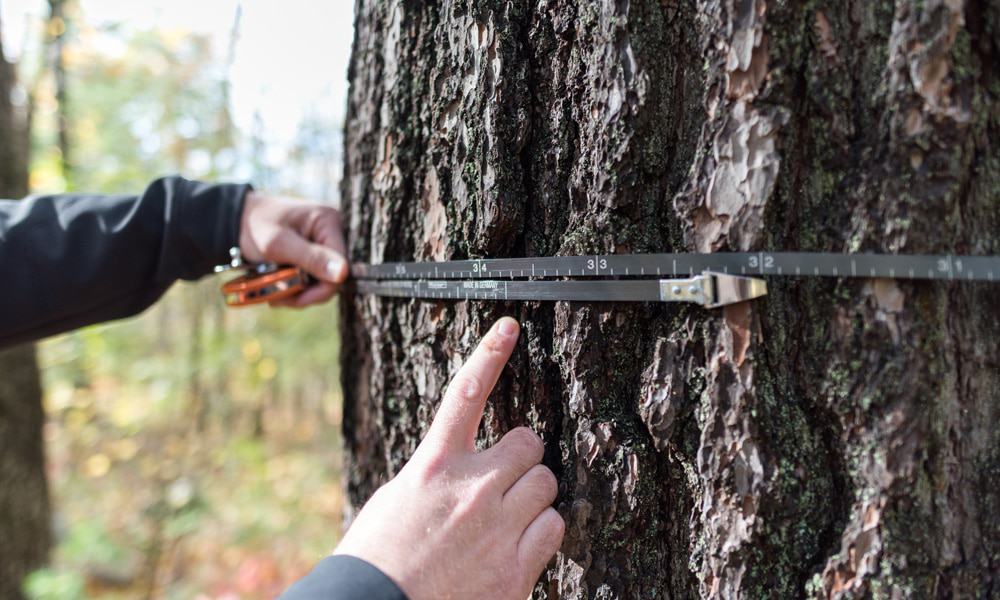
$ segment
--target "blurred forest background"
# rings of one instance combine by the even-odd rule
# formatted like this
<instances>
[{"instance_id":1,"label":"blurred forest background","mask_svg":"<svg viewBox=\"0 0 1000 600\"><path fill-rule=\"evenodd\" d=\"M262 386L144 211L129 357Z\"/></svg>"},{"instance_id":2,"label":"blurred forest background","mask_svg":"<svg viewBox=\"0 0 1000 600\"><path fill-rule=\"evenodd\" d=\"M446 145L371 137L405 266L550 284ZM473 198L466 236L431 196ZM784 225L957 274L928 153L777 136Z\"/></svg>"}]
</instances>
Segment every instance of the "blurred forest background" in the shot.
<instances>
[{"instance_id":1,"label":"blurred forest background","mask_svg":"<svg viewBox=\"0 0 1000 600\"><path fill-rule=\"evenodd\" d=\"M195 284L177 284L159 304L137 319L89 328L39 344L47 421L45 436L56 535L51 567L31 575L26 585L32 598L271 598L304 573L336 544L341 515L337 312L333 304L305 311L223 308L216 277ZM16 60L19 83L13 101L31 114L30 184L32 192L137 193L159 175L175 173L203 180L251 180L258 189L336 201L345 73L350 41L350 3L189 1L2 0L5 51ZM315 21L326 33L302 31L294 22Z\"/></svg>"}]
</instances>

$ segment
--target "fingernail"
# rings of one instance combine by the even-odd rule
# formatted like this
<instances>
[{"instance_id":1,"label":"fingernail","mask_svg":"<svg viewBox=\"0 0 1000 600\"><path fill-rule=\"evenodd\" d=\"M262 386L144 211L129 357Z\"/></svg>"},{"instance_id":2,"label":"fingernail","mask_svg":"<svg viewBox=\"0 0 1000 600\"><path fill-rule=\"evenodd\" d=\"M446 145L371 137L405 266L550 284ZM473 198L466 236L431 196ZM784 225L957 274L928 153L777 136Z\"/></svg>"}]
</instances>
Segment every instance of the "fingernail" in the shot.
<instances>
[{"instance_id":1,"label":"fingernail","mask_svg":"<svg viewBox=\"0 0 1000 600\"><path fill-rule=\"evenodd\" d=\"M509 318L504 318L499 321L498 326L498 332L502 335L506 337L512 336L516 334L518 330L517 322Z\"/></svg>"},{"instance_id":2,"label":"fingernail","mask_svg":"<svg viewBox=\"0 0 1000 600\"><path fill-rule=\"evenodd\" d=\"M332 277L336 277L340 275L344 262L344 260L338 257L328 261L326 267L328 274Z\"/></svg>"}]
</instances>

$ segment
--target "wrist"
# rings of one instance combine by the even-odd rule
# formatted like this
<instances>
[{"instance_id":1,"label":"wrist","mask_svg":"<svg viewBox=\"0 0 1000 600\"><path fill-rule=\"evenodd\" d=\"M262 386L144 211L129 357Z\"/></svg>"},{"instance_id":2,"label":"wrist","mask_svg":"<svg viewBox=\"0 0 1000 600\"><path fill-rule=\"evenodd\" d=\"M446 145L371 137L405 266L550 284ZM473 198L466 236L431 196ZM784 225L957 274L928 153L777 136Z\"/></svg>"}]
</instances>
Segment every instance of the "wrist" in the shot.
<instances>
[{"instance_id":1,"label":"wrist","mask_svg":"<svg viewBox=\"0 0 1000 600\"><path fill-rule=\"evenodd\" d=\"M243 260L247 262L259 262L263 259L261 253L254 241L252 233L252 224L254 216L262 201L262 195L249 187L242 201L242 206L239 215L239 225L236 246L240 251Z\"/></svg>"}]
</instances>

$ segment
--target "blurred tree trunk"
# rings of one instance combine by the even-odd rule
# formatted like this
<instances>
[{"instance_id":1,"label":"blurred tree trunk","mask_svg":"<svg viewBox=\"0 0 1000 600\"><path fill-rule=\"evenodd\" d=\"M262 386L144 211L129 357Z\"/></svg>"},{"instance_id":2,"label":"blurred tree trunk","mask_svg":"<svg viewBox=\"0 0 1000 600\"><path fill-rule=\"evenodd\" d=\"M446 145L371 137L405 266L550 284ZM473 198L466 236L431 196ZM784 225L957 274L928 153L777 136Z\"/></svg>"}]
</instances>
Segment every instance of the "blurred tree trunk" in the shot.
<instances>
[{"instance_id":1,"label":"blurred tree trunk","mask_svg":"<svg viewBox=\"0 0 1000 600\"><path fill-rule=\"evenodd\" d=\"M203 286L193 285L184 290L185 296L187 328L186 333L186 370L188 401L188 412L191 424L190 434L194 435L203 433L208 425L208 419L211 406L211 397L207 394L202 381L202 372L205 366L204 330L205 290Z\"/></svg>"},{"instance_id":2,"label":"blurred tree trunk","mask_svg":"<svg viewBox=\"0 0 1000 600\"><path fill-rule=\"evenodd\" d=\"M48 0L49 14L46 24L48 37L47 46L49 66L52 71L55 89L56 109L57 143L60 154L59 163L62 177L68 189L72 185L71 181L73 172L70 133L70 122L68 100L68 79L66 65L66 39L68 27L68 21L66 12L67 0Z\"/></svg>"},{"instance_id":3,"label":"blurred tree trunk","mask_svg":"<svg viewBox=\"0 0 1000 600\"><path fill-rule=\"evenodd\" d=\"M982 0L819 0L805 3L752 0L589 2L382 2L359 0L352 62L343 195L353 260L367 261L639 252L749 250L999 254L1000 250L1000 5ZM356 508L403 465L425 431L448 380L495 318L508 313L523 323L522 341L489 406L481 439L490 444L511 427L528 423L543 435L562 489L557 503L568 524L564 546L536 589L539 598L996 597L1000 592L1000 306L995 285L818 279L771 280L766 299L716 312L673 304L435 302L347 297L344 328L345 429L350 499Z\"/></svg>"},{"instance_id":4,"label":"blurred tree trunk","mask_svg":"<svg viewBox=\"0 0 1000 600\"><path fill-rule=\"evenodd\" d=\"M34 346L27 345L0 352L0 541L0 600L20 598L20 584L25 575L45 564L50 543L50 512L45 471L42 430L44 419L40 378ZM27 163L28 137L26 124L12 105L11 94L15 81L15 68L5 60L0 38L0 198L20 198L27 194Z\"/></svg>"}]
</instances>

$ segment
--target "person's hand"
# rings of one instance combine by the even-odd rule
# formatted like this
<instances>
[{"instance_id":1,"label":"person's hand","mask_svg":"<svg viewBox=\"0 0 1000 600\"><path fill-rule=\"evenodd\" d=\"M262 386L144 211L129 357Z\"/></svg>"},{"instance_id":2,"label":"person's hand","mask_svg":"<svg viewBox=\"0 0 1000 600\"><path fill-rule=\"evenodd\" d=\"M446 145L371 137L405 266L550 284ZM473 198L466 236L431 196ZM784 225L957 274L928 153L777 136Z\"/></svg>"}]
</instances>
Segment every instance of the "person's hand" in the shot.
<instances>
[{"instance_id":1,"label":"person's hand","mask_svg":"<svg viewBox=\"0 0 1000 600\"><path fill-rule=\"evenodd\" d=\"M551 504L557 496L557 482L551 471L540 463L544 447L538 435L523 426L510 431L493 447L477 454L473 445L486 401L516 343L520 326L511 318L497 321L450 385L428 433L406 465L395 478L375 492L356 518L333 554L347 554L366 560L394 580L412 600L456 598L510 599L525 600L544 568L561 544L566 524Z\"/></svg>"},{"instance_id":2,"label":"person's hand","mask_svg":"<svg viewBox=\"0 0 1000 600\"><path fill-rule=\"evenodd\" d=\"M293 298L271 304L298 307L324 302L334 295L347 277L348 271L340 215L336 209L320 204L264 195L251 191L246 195L241 222L239 246L244 260L255 263L269 262L299 266L319 282Z\"/></svg>"}]
</instances>

